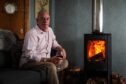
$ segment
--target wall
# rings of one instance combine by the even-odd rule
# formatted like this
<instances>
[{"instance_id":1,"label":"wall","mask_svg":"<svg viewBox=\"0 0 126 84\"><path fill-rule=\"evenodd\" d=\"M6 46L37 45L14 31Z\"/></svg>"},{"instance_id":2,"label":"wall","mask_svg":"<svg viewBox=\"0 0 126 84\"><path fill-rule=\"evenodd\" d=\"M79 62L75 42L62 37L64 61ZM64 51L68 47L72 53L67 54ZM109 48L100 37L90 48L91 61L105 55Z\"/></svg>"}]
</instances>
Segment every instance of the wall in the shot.
<instances>
[{"instance_id":1,"label":"wall","mask_svg":"<svg viewBox=\"0 0 126 84\"><path fill-rule=\"evenodd\" d=\"M29 9L30 13L29 12L30 22L30 28L32 28L35 24L35 12L34 14L35 10L35 1L33 0L29 0L30 2L28 3L30 3L29 7L30 5Z\"/></svg>"},{"instance_id":2,"label":"wall","mask_svg":"<svg viewBox=\"0 0 126 84\"><path fill-rule=\"evenodd\" d=\"M57 36L57 38L60 44L64 46L68 54L68 58L71 66L75 66L73 65L79 66L82 68L83 68L84 50L84 45L83 38L85 33L91 33L92 29L91 31L92 21L91 0L55 0L55 32ZM126 44L125 46L126 40L126 18L126 9L125 11L126 5L126 0L104 0L104 18L103 22L104 22L103 26L104 30L102 30L106 33L111 33L112 35L112 70L126 76L126 66L125 68L126 60Z\"/></svg>"},{"instance_id":3,"label":"wall","mask_svg":"<svg viewBox=\"0 0 126 84\"><path fill-rule=\"evenodd\" d=\"M70 65L77 65L83 67L83 58L84 54L83 47L83 37L84 33L89 32L91 32L91 4L90 0L61 0L63 1L56 0L55 3L55 8L56 6L55 12L56 10L55 15L56 18L55 27L56 25L55 30L57 37L57 38L59 41L65 48L68 54L68 59L70 59L69 62L70 60Z\"/></svg>"}]
</instances>

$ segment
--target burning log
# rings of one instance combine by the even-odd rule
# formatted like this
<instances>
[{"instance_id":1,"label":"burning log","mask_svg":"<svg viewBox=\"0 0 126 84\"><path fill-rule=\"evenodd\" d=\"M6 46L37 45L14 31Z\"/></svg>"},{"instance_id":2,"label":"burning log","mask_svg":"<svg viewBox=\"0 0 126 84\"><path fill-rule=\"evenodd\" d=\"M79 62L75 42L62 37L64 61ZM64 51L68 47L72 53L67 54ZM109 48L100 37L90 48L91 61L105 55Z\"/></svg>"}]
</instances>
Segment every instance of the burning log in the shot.
<instances>
[{"instance_id":1,"label":"burning log","mask_svg":"<svg viewBox=\"0 0 126 84\"><path fill-rule=\"evenodd\" d=\"M103 55L103 53L101 52L99 53L94 56L93 56L90 58L91 62L95 62L102 61L104 60Z\"/></svg>"}]
</instances>

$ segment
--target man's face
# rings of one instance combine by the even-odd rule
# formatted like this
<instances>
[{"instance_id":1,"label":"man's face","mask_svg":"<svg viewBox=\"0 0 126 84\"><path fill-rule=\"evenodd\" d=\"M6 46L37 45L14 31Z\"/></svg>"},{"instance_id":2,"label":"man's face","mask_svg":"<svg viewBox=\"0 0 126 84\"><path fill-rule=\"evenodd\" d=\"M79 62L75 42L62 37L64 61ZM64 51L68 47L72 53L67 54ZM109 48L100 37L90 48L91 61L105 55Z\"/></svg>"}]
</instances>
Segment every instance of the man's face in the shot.
<instances>
[{"instance_id":1,"label":"man's face","mask_svg":"<svg viewBox=\"0 0 126 84\"><path fill-rule=\"evenodd\" d=\"M46 12L42 12L44 13L39 13L37 19L37 24L41 30L42 29L43 31L47 31L50 23L50 17L48 13Z\"/></svg>"}]
</instances>

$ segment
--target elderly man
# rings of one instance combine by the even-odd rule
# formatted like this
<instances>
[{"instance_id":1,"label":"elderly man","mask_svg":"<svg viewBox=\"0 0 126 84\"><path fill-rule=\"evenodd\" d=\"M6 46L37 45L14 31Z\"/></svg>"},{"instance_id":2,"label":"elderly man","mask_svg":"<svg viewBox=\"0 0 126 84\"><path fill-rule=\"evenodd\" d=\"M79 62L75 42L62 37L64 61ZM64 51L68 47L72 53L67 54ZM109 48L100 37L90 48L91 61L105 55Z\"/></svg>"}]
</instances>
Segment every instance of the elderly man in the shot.
<instances>
[{"instance_id":1,"label":"elderly man","mask_svg":"<svg viewBox=\"0 0 126 84\"><path fill-rule=\"evenodd\" d=\"M42 11L42 10L38 13L37 20L36 18L37 23L31 30L26 33L24 41L23 50L22 49L23 53L21 57L20 64L21 69L22 68L29 69L36 69L36 68L41 70L42 69L46 67L47 73L47 78L48 84L59 84L59 82L57 74L57 70L59 71L65 69L68 65L68 61L66 60L66 56L65 51L57 41L55 35L52 30L50 26L49 28L50 21L50 17L48 12L46 11ZM57 55L52 57L50 56L51 50L51 49L55 49L58 50L58 54ZM57 68L60 64L60 68L61 69Z\"/></svg>"}]
</instances>

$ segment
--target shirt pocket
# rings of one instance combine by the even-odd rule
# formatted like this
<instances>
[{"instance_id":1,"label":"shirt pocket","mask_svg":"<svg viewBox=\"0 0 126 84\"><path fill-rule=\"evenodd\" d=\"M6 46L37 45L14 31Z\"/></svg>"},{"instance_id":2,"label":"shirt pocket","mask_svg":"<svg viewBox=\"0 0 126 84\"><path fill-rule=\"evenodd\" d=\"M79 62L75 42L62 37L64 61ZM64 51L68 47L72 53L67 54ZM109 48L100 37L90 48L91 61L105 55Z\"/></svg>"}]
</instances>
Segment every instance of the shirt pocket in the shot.
<instances>
[{"instance_id":1,"label":"shirt pocket","mask_svg":"<svg viewBox=\"0 0 126 84\"><path fill-rule=\"evenodd\" d=\"M44 36L42 34L40 38L40 36L38 37L37 50L40 51L45 48L47 47L47 43Z\"/></svg>"}]
</instances>

